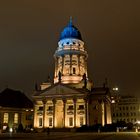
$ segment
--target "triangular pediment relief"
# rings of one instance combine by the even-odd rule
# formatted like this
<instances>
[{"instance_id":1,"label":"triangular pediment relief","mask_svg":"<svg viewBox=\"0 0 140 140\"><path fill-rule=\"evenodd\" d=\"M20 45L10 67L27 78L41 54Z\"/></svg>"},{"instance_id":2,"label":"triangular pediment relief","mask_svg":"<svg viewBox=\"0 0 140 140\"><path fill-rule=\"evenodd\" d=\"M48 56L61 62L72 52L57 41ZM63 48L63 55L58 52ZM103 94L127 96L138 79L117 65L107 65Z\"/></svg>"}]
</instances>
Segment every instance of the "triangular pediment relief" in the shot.
<instances>
[{"instance_id":1,"label":"triangular pediment relief","mask_svg":"<svg viewBox=\"0 0 140 140\"><path fill-rule=\"evenodd\" d=\"M40 96L44 96L59 95L63 95L61 96L66 95L78 95L76 94L80 95L81 93L81 95L85 93L84 92L79 91L76 89L69 87L65 85L60 84L56 84L58 85L55 85L47 89L40 94Z\"/></svg>"}]
</instances>

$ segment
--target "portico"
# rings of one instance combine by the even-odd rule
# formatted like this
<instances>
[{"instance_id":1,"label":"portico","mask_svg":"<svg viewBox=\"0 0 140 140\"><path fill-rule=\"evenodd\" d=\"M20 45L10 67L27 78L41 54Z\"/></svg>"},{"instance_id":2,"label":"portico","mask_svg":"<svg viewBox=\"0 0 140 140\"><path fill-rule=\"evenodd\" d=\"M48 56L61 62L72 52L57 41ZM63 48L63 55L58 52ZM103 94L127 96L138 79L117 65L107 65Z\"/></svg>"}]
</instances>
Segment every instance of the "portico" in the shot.
<instances>
[{"instance_id":1,"label":"portico","mask_svg":"<svg viewBox=\"0 0 140 140\"><path fill-rule=\"evenodd\" d=\"M51 128L68 128L79 127L87 124L87 104L85 99L83 98L85 97L67 97L59 98L61 97L51 98L47 99L47 96L45 102L44 99L42 100L37 101L35 107L35 115L34 113L35 119L34 117L36 124L35 122L35 127L44 128L50 127Z\"/></svg>"}]
</instances>

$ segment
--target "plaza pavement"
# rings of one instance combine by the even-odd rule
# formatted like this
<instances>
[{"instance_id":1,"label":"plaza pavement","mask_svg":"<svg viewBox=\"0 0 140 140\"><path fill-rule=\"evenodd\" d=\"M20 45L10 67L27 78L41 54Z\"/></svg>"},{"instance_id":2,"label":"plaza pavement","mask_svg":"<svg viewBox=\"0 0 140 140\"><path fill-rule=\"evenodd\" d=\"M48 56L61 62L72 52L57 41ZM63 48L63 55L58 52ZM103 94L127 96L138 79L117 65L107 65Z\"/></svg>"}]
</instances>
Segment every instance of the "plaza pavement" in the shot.
<instances>
[{"instance_id":1,"label":"plaza pavement","mask_svg":"<svg viewBox=\"0 0 140 140\"><path fill-rule=\"evenodd\" d=\"M102 133L91 133L93 132L87 133L79 133L69 132L71 133L65 132L51 132L50 135L47 135L47 133L19 133L15 134L9 133L4 133L0 134L0 140L31 140L140 140L140 133L132 132L116 132L110 133L112 132Z\"/></svg>"}]
</instances>

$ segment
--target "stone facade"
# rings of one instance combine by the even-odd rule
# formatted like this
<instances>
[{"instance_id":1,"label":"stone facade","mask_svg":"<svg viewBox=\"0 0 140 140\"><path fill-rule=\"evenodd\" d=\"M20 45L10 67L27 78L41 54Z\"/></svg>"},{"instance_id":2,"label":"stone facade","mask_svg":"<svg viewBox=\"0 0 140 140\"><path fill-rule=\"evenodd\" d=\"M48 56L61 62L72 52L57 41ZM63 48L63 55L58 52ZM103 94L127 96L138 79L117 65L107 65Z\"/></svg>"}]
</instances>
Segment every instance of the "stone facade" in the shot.
<instances>
[{"instance_id":1,"label":"stone facade","mask_svg":"<svg viewBox=\"0 0 140 140\"><path fill-rule=\"evenodd\" d=\"M115 124L118 121L125 121L127 123L134 123L132 124L139 123L140 121L140 98L139 98L132 96L120 96L117 101L118 102L114 102L112 105L112 120Z\"/></svg>"},{"instance_id":2,"label":"stone facade","mask_svg":"<svg viewBox=\"0 0 140 140\"><path fill-rule=\"evenodd\" d=\"M108 88L103 87L101 88L93 88L93 83L88 79L87 66L87 57L88 55L85 49L83 40L80 33L77 28L73 25L71 19L70 22L64 29L61 34L60 39L58 43L58 47L54 55L55 61L54 84L46 83L41 84L41 90L36 90L33 96L34 100L34 128L48 128L46 127L54 128L71 128L80 127L83 125L90 125L99 124L103 125L111 123L111 114L109 92Z\"/></svg>"}]
</instances>

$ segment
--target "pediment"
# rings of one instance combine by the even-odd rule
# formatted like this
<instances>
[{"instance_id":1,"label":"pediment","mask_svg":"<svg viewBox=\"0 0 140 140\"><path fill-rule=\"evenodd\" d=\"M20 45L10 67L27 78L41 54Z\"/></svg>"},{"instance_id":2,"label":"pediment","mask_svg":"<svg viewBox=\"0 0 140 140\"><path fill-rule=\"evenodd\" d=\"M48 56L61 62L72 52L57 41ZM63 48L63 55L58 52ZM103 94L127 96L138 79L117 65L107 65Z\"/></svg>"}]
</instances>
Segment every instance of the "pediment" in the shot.
<instances>
[{"instance_id":1,"label":"pediment","mask_svg":"<svg viewBox=\"0 0 140 140\"><path fill-rule=\"evenodd\" d=\"M52 86L47 89L40 94L40 96L48 96L57 95L55 96L60 95L58 96L63 95L61 96L68 95L80 95L81 93L81 95L85 93L80 91L81 90L75 89L73 88L65 85L59 84Z\"/></svg>"}]
</instances>

